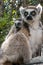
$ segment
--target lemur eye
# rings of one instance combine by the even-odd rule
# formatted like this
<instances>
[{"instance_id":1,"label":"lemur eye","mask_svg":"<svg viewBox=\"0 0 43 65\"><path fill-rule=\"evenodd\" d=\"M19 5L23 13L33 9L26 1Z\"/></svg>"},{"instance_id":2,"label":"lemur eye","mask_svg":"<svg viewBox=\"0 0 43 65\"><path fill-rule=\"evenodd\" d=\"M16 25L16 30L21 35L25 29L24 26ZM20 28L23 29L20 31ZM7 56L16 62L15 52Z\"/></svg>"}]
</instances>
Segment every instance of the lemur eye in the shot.
<instances>
[{"instance_id":1,"label":"lemur eye","mask_svg":"<svg viewBox=\"0 0 43 65\"><path fill-rule=\"evenodd\" d=\"M28 12L26 10L24 13L25 18L28 14Z\"/></svg>"},{"instance_id":2,"label":"lemur eye","mask_svg":"<svg viewBox=\"0 0 43 65\"><path fill-rule=\"evenodd\" d=\"M18 26L22 25L20 24L22 23L18 23Z\"/></svg>"},{"instance_id":3,"label":"lemur eye","mask_svg":"<svg viewBox=\"0 0 43 65\"><path fill-rule=\"evenodd\" d=\"M37 15L36 14L35 10L34 12L33 10L30 14L33 16Z\"/></svg>"}]
</instances>

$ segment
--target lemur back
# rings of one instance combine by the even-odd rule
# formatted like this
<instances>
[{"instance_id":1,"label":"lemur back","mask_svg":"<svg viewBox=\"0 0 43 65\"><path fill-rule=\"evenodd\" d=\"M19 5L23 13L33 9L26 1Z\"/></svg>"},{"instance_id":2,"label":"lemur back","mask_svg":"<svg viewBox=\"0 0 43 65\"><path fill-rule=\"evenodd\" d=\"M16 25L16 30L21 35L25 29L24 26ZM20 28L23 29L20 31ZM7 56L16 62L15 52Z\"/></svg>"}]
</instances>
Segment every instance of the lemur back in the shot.
<instances>
[{"instance_id":1,"label":"lemur back","mask_svg":"<svg viewBox=\"0 0 43 65\"><path fill-rule=\"evenodd\" d=\"M16 33L15 34L13 33L3 42L1 48L3 51L7 58L7 60L8 60L13 63L16 64L21 64L25 63L23 64L29 63L32 57L31 48L28 40L29 34L30 33L27 26L26 28L24 25L24 23L20 30ZM18 28L18 25L15 27ZM22 23L23 23L23 22L22 21ZM21 25L22 25L22 24L21 23Z\"/></svg>"}]
</instances>

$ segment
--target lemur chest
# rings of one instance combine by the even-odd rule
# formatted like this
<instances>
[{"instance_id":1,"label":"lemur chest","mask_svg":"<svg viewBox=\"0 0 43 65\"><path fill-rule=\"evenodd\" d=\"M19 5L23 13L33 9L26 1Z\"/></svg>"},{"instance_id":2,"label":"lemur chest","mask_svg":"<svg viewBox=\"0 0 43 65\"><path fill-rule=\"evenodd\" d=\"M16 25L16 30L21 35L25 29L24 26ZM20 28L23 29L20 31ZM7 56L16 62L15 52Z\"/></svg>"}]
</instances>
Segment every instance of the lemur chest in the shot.
<instances>
[{"instance_id":1,"label":"lemur chest","mask_svg":"<svg viewBox=\"0 0 43 65\"><path fill-rule=\"evenodd\" d=\"M30 35L31 35L29 39L30 41L31 47L34 53L36 49L39 49L37 48L41 45L42 41L42 29L40 29L40 28L35 30L31 28L30 29Z\"/></svg>"}]
</instances>

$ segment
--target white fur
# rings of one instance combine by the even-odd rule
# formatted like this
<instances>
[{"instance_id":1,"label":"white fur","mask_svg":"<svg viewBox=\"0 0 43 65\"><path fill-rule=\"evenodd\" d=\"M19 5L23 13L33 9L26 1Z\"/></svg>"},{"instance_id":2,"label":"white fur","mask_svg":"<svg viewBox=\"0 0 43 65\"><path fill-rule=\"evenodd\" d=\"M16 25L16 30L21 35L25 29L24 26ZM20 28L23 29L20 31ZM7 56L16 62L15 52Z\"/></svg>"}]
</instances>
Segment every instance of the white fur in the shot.
<instances>
[{"instance_id":1,"label":"white fur","mask_svg":"<svg viewBox=\"0 0 43 65\"><path fill-rule=\"evenodd\" d=\"M37 51L40 45L41 47L42 41L42 29L39 27L38 29L34 29L30 27L30 33L31 35L29 39L30 39L30 42L32 53L35 53L36 49Z\"/></svg>"},{"instance_id":2,"label":"white fur","mask_svg":"<svg viewBox=\"0 0 43 65\"><path fill-rule=\"evenodd\" d=\"M1 48L8 59L8 60L12 62L16 62L19 58L20 57L22 56L23 58L24 63L28 63L32 57L32 55L30 45L28 40L26 36L22 33L17 32L19 33L15 34L14 33L8 37L9 38L5 40L2 45Z\"/></svg>"},{"instance_id":3,"label":"white fur","mask_svg":"<svg viewBox=\"0 0 43 65\"><path fill-rule=\"evenodd\" d=\"M21 15L22 21L24 19L23 14L23 10L26 9L21 6L19 9Z\"/></svg>"},{"instance_id":4,"label":"white fur","mask_svg":"<svg viewBox=\"0 0 43 65\"><path fill-rule=\"evenodd\" d=\"M42 12L42 7L39 3L38 5L39 6L35 7L40 10L40 16ZM40 8L41 9L39 9L39 8Z\"/></svg>"}]
</instances>

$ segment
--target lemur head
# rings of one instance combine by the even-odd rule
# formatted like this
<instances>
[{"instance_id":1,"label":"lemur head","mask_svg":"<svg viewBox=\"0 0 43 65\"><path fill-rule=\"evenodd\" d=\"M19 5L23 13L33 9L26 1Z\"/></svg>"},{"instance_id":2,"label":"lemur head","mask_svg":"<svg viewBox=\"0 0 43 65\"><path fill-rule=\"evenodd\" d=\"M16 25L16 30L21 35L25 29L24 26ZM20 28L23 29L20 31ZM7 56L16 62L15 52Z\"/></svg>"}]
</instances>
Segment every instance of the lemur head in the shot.
<instances>
[{"instance_id":1,"label":"lemur head","mask_svg":"<svg viewBox=\"0 0 43 65\"><path fill-rule=\"evenodd\" d=\"M19 31L21 29L22 25L22 20L21 19L17 19L15 22L15 26L17 31Z\"/></svg>"},{"instance_id":2,"label":"lemur head","mask_svg":"<svg viewBox=\"0 0 43 65\"><path fill-rule=\"evenodd\" d=\"M37 6L31 6L23 8L24 7L20 7L20 10L19 8L21 16L22 20L23 20L27 23L30 24L28 23L32 23L40 20L42 11L42 7L39 3Z\"/></svg>"}]
</instances>

